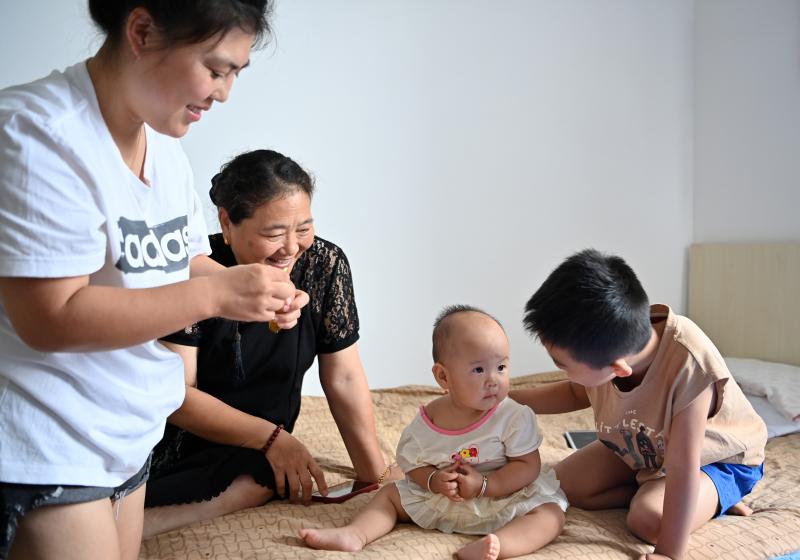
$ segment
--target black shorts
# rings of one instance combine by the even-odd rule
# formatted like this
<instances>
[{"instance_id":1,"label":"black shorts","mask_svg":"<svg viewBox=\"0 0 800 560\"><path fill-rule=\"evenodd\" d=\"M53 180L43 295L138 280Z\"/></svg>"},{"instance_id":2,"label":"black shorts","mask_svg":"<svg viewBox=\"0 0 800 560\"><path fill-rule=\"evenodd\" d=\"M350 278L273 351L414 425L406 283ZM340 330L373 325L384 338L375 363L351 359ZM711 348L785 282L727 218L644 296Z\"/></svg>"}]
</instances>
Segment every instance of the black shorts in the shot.
<instances>
[{"instance_id":1,"label":"black shorts","mask_svg":"<svg viewBox=\"0 0 800 560\"><path fill-rule=\"evenodd\" d=\"M7 560L21 517L43 506L77 504L109 498L113 501L118 501L147 482L150 468L150 459L149 457L140 471L116 488L83 486L21 484L0 482L0 523L5 527L0 536L0 559Z\"/></svg>"}]
</instances>

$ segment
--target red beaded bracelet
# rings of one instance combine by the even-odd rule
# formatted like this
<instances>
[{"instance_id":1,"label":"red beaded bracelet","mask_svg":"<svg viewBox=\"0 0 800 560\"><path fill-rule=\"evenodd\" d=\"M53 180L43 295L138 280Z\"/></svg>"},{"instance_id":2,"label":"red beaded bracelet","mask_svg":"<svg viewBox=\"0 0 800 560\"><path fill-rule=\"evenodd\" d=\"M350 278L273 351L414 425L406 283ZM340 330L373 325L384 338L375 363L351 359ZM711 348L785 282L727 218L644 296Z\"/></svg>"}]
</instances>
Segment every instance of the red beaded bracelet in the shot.
<instances>
[{"instance_id":1,"label":"red beaded bracelet","mask_svg":"<svg viewBox=\"0 0 800 560\"><path fill-rule=\"evenodd\" d=\"M285 427L281 424L278 424L267 441L265 445L261 449L262 454L266 454L278 436L280 432Z\"/></svg>"}]
</instances>

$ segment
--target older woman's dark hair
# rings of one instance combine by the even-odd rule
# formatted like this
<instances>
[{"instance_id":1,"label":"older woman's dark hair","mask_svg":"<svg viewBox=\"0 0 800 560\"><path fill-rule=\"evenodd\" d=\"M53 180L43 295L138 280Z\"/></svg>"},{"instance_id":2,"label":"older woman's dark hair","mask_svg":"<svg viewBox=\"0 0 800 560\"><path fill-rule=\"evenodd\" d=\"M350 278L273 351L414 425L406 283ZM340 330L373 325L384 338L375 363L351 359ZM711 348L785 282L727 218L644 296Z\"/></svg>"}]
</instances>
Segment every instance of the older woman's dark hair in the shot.
<instances>
[{"instance_id":1,"label":"older woman's dark hair","mask_svg":"<svg viewBox=\"0 0 800 560\"><path fill-rule=\"evenodd\" d=\"M605 254L593 249L587 249L569 257L553 271L525 306L524 327L545 343L567 350L572 358L596 368L604 368L620 358L641 351L650 339L651 329L649 303L648 298L635 273L621 257Z\"/></svg>"},{"instance_id":2,"label":"older woman's dark hair","mask_svg":"<svg viewBox=\"0 0 800 560\"><path fill-rule=\"evenodd\" d=\"M233 29L238 28L255 36L254 46L259 45L270 32L269 21L273 5L271 0L89 0L89 9L91 17L112 42L117 42L121 36L126 20L131 11L138 7L142 7L148 11L164 37L167 46L198 43L218 34L224 34Z\"/></svg>"},{"instance_id":3,"label":"older woman's dark hair","mask_svg":"<svg viewBox=\"0 0 800 560\"><path fill-rule=\"evenodd\" d=\"M212 180L212 186L209 193L212 202L219 208L224 208L233 224L237 224L253 215L256 209L274 199L301 191L312 197L314 189L313 179L295 161L273 150L258 150L240 154L223 166L220 171Z\"/></svg>"}]
</instances>

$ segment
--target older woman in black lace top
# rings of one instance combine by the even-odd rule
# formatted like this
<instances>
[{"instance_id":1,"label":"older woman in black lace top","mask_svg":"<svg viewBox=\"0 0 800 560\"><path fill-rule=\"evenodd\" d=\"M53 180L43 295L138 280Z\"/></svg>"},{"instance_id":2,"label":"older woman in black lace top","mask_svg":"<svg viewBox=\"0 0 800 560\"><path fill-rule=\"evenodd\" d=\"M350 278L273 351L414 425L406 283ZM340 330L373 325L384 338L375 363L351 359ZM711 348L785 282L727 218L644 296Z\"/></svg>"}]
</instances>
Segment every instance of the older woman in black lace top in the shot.
<instances>
[{"instance_id":1,"label":"older woman in black lace top","mask_svg":"<svg viewBox=\"0 0 800 560\"><path fill-rule=\"evenodd\" d=\"M203 321L165 339L165 344L181 354L185 362L187 389L184 405L170 417L165 437L155 450L146 496L145 535L151 535L199 520L262 504L276 495L309 502L313 477L319 487L326 487L323 473L302 442L290 435L300 410L302 378L317 357L321 382L359 479L376 481L388 472L377 442L372 402L357 348L359 325L349 264L343 251L337 245L315 236L310 204L314 184L308 174L294 161L274 151L260 150L240 155L224 166L212 182L211 199L218 208L222 233L211 237L212 259L226 267L238 264L261 263L288 271L297 291L294 308L304 304L294 327L281 330L279 323L243 323L219 318Z\"/></svg>"}]
</instances>

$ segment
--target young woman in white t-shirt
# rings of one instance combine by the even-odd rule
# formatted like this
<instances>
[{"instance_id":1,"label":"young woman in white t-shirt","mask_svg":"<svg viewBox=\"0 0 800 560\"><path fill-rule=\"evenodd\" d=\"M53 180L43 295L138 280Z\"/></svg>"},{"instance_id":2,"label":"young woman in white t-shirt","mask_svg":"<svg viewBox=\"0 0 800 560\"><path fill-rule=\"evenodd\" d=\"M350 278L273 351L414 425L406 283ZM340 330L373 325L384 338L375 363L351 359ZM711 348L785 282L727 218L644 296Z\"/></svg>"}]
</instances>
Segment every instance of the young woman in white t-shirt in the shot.
<instances>
[{"instance_id":1,"label":"young woman in white t-shirt","mask_svg":"<svg viewBox=\"0 0 800 560\"><path fill-rule=\"evenodd\" d=\"M138 554L150 450L162 435L165 418L181 404L184 392L181 360L154 340L207 317L220 316L243 321L277 321L282 328L292 328L309 297L295 289L284 270L259 264L223 268L210 260L206 232L188 163L177 141L215 103L227 100L234 79L248 63L251 49L268 31L269 0L89 1L90 14L107 38L94 57L48 77L0 92L0 355L0 515L5 530L0 534L0 558L135 558Z\"/></svg>"}]
</instances>

